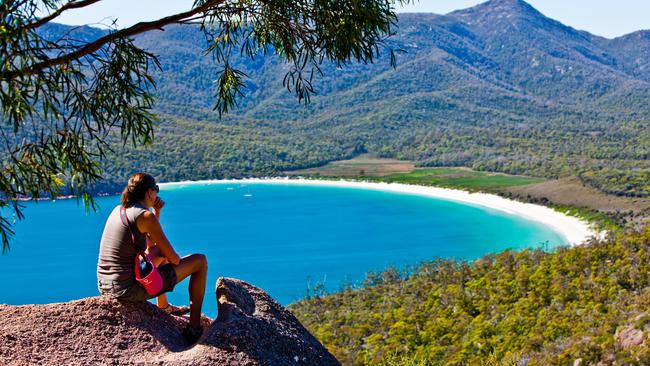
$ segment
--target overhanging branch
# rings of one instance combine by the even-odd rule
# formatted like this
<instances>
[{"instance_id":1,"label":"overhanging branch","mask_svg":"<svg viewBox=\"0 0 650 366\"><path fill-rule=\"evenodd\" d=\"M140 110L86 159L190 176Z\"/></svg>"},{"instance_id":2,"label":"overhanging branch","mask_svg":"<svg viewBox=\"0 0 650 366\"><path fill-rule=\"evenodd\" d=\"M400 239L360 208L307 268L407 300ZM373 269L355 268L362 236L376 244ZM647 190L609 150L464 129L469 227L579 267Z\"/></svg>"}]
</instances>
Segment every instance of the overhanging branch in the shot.
<instances>
[{"instance_id":1,"label":"overhanging branch","mask_svg":"<svg viewBox=\"0 0 650 366\"><path fill-rule=\"evenodd\" d=\"M46 60L17 70L13 70L0 73L0 80L10 80L20 76L27 76L35 74L45 69L79 59L98 50L103 46L118 39L126 38L155 29L160 29L166 25L177 23L187 18L193 17L194 15L208 11L209 9L225 2L227 0L209 0L203 4L186 12L176 14L153 21L147 22L141 22L127 28L111 33L92 42L74 51L59 57ZM80 2L100 1L98 0L85 0Z\"/></svg>"},{"instance_id":2,"label":"overhanging branch","mask_svg":"<svg viewBox=\"0 0 650 366\"><path fill-rule=\"evenodd\" d=\"M102 0L79 0L77 1L71 1L67 3L49 15L39 19L33 23L29 24L26 28L36 28L54 19L58 16L65 11L69 10L82 8L93 4Z\"/></svg>"}]
</instances>

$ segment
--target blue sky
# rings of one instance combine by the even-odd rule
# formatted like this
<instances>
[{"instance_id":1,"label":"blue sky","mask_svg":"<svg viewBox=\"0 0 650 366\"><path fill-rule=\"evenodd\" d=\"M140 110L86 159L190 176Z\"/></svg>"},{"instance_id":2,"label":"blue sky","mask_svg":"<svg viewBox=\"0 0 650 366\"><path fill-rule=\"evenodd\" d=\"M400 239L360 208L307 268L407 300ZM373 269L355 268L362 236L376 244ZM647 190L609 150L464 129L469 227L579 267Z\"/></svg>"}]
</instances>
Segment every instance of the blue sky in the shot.
<instances>
[{"instance_id":1,"label":"blue sky","mask_svg":"<svg viewBox=\"0 0 650 366\"><path fill-rule=\"evenodd\" d=\"M585 30L597 35L612 38L641 29L650 29L650 0L527 0L530 4L549 17L580 30ZM90 7L92 10L72 11L59 18L58 21L68 24L110 24L111 20L117 17L117 24L122 27L130 25L143 20L151 20L191 8L192 0L104 0ZM469 7L483 2L483 0L423 0L398 11L415 12L429 12L444 14L454 10Z\"/></svg>"}]
</instances>

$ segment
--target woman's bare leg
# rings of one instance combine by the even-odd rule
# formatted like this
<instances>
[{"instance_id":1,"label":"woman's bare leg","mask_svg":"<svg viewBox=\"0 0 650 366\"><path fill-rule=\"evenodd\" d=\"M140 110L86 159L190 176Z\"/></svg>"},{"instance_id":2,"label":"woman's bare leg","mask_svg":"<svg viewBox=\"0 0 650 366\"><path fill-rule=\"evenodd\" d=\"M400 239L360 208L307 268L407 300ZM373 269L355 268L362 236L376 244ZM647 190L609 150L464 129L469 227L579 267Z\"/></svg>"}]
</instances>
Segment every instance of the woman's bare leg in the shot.
<instances>
[{"instance_id":1,"label":"woman's bare leg","mask_svg":"<svg viewBox=\"0 0 650 366\"><path fill-rule=\"evenodd\" d=\"M179 264L174 267L177 277L177 284L190 275L189 289L190 303L190 325L196 327L200 326L201 310L206 284L208 264L205 255L199 254L192 254L181 259Z\"/></svg>"}]
</instances>

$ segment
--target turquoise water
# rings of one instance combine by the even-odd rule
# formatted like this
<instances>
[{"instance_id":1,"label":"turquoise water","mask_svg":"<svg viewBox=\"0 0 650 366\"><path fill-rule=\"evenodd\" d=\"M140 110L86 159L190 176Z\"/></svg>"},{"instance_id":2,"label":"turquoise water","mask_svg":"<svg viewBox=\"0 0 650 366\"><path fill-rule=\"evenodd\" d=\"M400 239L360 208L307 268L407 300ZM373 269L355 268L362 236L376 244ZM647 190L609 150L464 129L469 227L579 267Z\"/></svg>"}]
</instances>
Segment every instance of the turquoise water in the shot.
<instances>
[{"instance_id":1,"label":"turquoise water","mask_svg":"<svg viewBox=\"0 0 650 366\"><path fill-rule=\"evenodd\" d=\"M380 270L392 265L402 267L438 257L470 259L509 248L517 248L560 245L566 243L557 233L539 224L489 209L420 196L364 189L286 185L221 183L217 184L162 187L160 196L167 202L160 219L166 234L181 256L197 252L206 254L209 262L209 273L203 312L212 317L216 316L215 281L220 276L236 277L263 288L281 303L288 304L305 296L307 288L321 281L330 292L346 283L361 284L367 271ZM88 214L73 200L26 202L26 220L18 223L10 254L0 256L0 303L15 304L61 302L96 295L96 266L99 243L106 217L119 202L119 196L98 197L99 211ZM187 281L183 281L168 298L175 304L188 304Z\"/></svg>"}]
</instances>

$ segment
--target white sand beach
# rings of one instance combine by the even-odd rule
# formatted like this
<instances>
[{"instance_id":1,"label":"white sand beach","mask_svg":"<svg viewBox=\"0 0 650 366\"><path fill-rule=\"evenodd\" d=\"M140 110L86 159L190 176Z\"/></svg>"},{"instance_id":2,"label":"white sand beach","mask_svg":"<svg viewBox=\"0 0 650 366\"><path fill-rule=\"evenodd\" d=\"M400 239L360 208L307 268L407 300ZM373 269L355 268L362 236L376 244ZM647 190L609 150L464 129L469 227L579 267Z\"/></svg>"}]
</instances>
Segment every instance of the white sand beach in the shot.
<instances>
[{"instance_id":1,"label":"white sand beach","mask_svg":"<svg viewBox=\"0 0 650 366\"><path fill-rule=\"evenodd\" d=\"M411 194L465 203L465 204L483 206L540 223L550 228L562 236L569 245L578 245L590 238L601 236L605 233L598 233L590 224L575 217L569 216L544 206L521 202L501 197L493 194L475 193L453 189L394 183L384 183L342 180L321 180L285 178L252 178L254 179L188 181L168 183L161 183L160 187L176 187L188 185L261 183L269 184L292 185L328 186L369 189Z\"/></svg>"}]
</instances>

